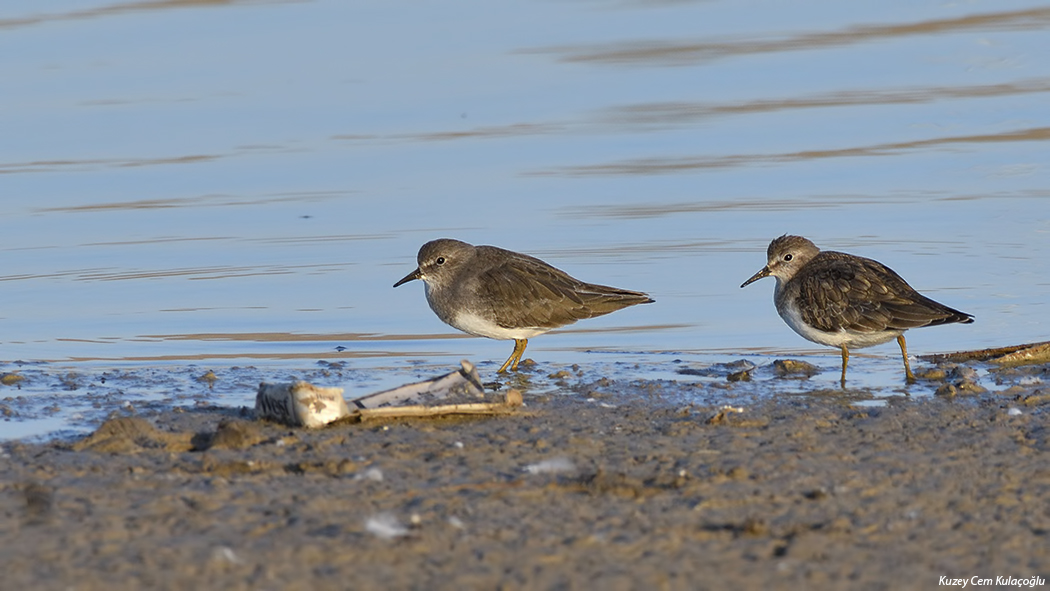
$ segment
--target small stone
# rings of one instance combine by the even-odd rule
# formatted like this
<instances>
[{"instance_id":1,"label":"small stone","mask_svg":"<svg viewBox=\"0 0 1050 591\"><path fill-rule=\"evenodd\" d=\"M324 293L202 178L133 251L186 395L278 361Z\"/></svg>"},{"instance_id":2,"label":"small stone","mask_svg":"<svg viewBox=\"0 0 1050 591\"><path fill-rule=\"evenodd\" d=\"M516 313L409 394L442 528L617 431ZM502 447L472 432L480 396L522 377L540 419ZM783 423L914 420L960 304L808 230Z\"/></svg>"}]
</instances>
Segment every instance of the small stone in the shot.
<instances>
[{"instance_id":1,"label":"small stone","mask_svg":"<svg viewBox=\"0 0 1050 591\"><path fill-rule=\"evenodd\" d=\"M19 374L7 372L0 375L0 383L6 386L10 386L18 384L24 381L26 379Z\"/></svg>"},{"instance_id":2,"label":"small stone","mask_svg":"<svg viewBox=\"0 0 1050 591\"><path fill-rule=\"evenodd\" d=\"M1018 401L1022 403L1026 406L1033 406L1042 405L1050 402L1050 393L1046 393L1042 390L1036 390L1033 394L1022 397L1018 397Z\"/></svg>"},{"instance_id":3,"label":"small stone","mask_svg":"<svg viewBox=\"0 0 1050 591\"><path fill-rule=\"evenodd\" d=\"M954 385L949 383L945 383L939 387L935 392L935 396L949 397L953 397L957 395L958 389Z\"/></svg>"},{"instance_id":4,"label":"small stone","mask_svg":"<svg viewBox=\"0 0 1050 591\"><path fill-rule=\"evenodd\" d=\"M723 364L725 368L731 371L749 371L757 367L754 363L746 359L742 359Z\"/></svg>"},{"instance_id":5,"label":"small stone","mask_svg":"<svg viewBox=\"0 0 1050 591\"><path fill-rule=\"evenodd\" d=\"M790 359L778 359L773 362L775 372L778 377L807 378L820 373L821 370L816 366L807 362Z\"/></svg>"},{"instance_id":6,"label":"small stone","mask_svg":"<svg viewBox=\"0 0 1050 591\"><path fill-rule=\"evenodd\" d=\"M941 381L946 379L948 373L943 369L935 367L931 368L925 368L914 373L920 379L935 381Z\"/></svg>"},{"instance_id":7,"label":"small stone","mask_svg":"<svg viewBox=\"0 0 1050 591\"><path fill-rule=\"evenodd\" d=\"M195 380L201 383L205 383L211 388L214 384L219 379L213 371L210 370L201 376L197 377Z\"/></svg>"},{"instance_id":8,"label":"small stone","mask_svg":"<svg viewBox=\"0 0 1050 591\"><path fill-rule=\"evenodd\" d=\"M751 374L752 369L747 369L733 373L732 373L727 376L727 380L731 382L751 381L752 377Z\"/></svg>"},{"instance_id":9,"label":"small stone","mask_svg":"<svg viewBox=\"0 0 1050 591\"><path fill-rule=\"evenodd\" d=\"M952 383L947 383L942 385L936 390L935 395L940 396L953 397L959 395L975 395L985 393L987 390L974 381L967 379L963 379Z\"/></svg>"},{"instance_id":10,"label":"small stone","mask_svg":"<svg viewBox=\"0 0 1050 591\"><path fill-rule=\"evenodd\" d=\"M966 379L956 382L956 386L960 394L971 395L981 394L987 391L983 386L972 380Z\"/></svg>"},{"instance_id":11,"label":"small stone","mask_svg":"<svg viewBox=\"0 0 1050 591\"><path fill-rule=\"evenodd\" d=\"M955 380L967 380L972 381L977 379L978 373L976 369L963 365L958 365L952 369L948 375Z\"/></svg>"}]
</instances>

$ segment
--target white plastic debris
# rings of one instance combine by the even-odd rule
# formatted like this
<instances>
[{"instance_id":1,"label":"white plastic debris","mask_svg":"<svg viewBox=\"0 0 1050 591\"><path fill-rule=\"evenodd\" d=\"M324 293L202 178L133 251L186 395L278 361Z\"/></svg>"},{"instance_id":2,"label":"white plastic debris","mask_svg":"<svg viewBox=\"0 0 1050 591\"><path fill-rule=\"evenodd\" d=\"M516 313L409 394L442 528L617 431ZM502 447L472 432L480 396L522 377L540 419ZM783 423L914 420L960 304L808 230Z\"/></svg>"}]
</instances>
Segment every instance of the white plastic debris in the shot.
<instances>
[{"instance_id":1,"label":"white plastic debris","mask_svg":"<svg viewBox=\"0 0 1050 591\"><path fill-rule=\"evenodd\" d=\"M367 531L382 539L392 539L408 535L409 531L408 528L401 524L395 516L389 513L381 513L367 519L365 523L365 527Z\"/></svg>"},{"instance_id":2,"label":"white plastic debris","mask_svg":"<svg viewBox=\"0 0 1050 591\"><path fill-rule=\"evenodd\" d=\"M341 388L329 388L317 387L303 381L299 381L289 384L260 384L256 399L256 413L258 417L272 420L295 426L303 426L309 428L321 427L348 415L349 409L343 397Z\"/></svg>"},{"instance_id":3,"label":"white plastic debris","mask_svg":"<svg viewBox=\"0 0 1050 591\"><path fill-rule=\"evenodd\" d=\"M576 470L575 464L567 457L561 456L541 461L524 467L524 471L534 475L546 473L558 473L571 472Z\"/></svg>"},{"instance_id":4,"label":"white plastic debris","mask_svg":"<svg viewBox=\"0 0 1050 591\"><path fill-rule=\"evenodd\" d=\"M244 562L241 558L237 556L233 549L227 546L218 546L213 549L213 557L216 561L227 562L233 564L243 564Z\"/></svg>"},{"instance_id":5,"label":"white plastic debris","mask_svg":"<svg viewBox=\"0 0 1050 591\"><path fill-rule=\"evenodd\" d=\"M272 420L299 427L318 428L353 414L382 413L387 409L375 410L380 407L415 405L436 400L445 400L453 397L484 398L484 390L474 366L465 359L458 370L435 378L356 398L348 402L343 398L343 389L318 387L302 381L292 383L260 384L256 399L256 414L258 418ZM460 411L467 412L469 405L458 405Z\"/></svg>"},{"instance_id":6,"label":"white plastic debris","mask_svg":"<svg viewBox=\"0 0 1050 591\"><path fill-rule=\"evenodd\" d=\"M385 479L382 470L377 467L370 467L355 475L354 480L367 480L377 482L381 482Z\"/></svg>"}]
</instances>

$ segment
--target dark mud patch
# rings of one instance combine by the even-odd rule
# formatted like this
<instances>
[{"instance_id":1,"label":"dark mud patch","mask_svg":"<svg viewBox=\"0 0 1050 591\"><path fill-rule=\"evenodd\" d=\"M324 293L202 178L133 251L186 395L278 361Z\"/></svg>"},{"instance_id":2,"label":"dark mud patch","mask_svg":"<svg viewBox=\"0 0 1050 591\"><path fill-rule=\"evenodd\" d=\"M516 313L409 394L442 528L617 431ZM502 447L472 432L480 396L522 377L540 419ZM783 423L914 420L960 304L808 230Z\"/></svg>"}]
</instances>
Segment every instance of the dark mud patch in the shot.
<instances>
[{"instance_id":1,"label":"dark mud patch","mask_svg":"<svg viewBox=\"0 0 1050 591\"><path fill-rule=\"evenodd\" d=\"M833 393L755 400L730 408L710 404L654 405L643 383L580 386L604 391L599 397L545 395L526 398L529 414L487 418L393 420L308 431L252 420L235 412L183 411L110 421L80 442L6 443L0 466L0 507L6 585L18 588L134 589L389 588L669 588L932 588L941 576L1046 575L1050 559L1050 436L1046 408L1036 383L1006 394L888 399L884 407L863 408Z\"/></svg>"}]
</instances>

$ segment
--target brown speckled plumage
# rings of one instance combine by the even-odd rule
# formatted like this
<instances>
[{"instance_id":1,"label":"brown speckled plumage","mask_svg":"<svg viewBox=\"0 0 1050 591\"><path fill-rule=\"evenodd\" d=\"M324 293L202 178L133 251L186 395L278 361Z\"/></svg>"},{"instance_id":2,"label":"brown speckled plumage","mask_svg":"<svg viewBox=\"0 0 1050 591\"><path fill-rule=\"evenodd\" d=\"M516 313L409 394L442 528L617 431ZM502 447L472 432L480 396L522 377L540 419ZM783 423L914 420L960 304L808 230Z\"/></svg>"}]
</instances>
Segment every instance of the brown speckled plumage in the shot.
<instances>
[{"instance_id":1,"label":"brown speckled plumage","mask_svg":"<svg viewBox=\"0 0 1050 591\"><path fill-rule=\"evenodd\" d=\"M771 274L777 281L774 299L777 310L786 323L803 337L815 342L841 348L843 362L841 379L844 385L849 349L876 345L896 338L901 348L908 380L915 380L908 363L904 331L913 328L954 323L972 323L973 316L949 307L920 294L893 270L871 259L834 251L822 251L804 237L785 235L772 241L767 250L767 265L744 283L741 287Z\"/></svg>"},{"instance_id":2,"label":"brown speckled plumage","mask_svg":"<svg viewBox=\"0 0 1050 591\"><path fill-rule=\"evenodd\" d=\"M824 331L846 330L860 332L874 332L886 330L900 330L958 322L973 322L971 316L928 298L917 292L893 270L874 260L833 251L823 251L818 254L784 286L780 299L796 298L804 322Z\"/></svg>"},{"instance_id":3,"label":"brown speckled plumage","mask_svg":"<svg viewBox=\"0 0 1050 591\"><path fill-rule=\"evenodd\" d=\"M468 279L434 295L444 301L442 307L455 307L455 301L474 302L477 309L503 328L538 327L551 329L613 312L628 306L654 301L643 293L583 282L536 258L491 246L477 246L475 250L472 268L462 275Z\"/></svg>"},{"instance_id":4,"label":"brown speckled plumage","mask_svg":"<svg viewBox=\"0 0 1050 591\"><path fill-rule=\"evenodd\" d=\"M424 280L429 305L442 321L467 333L490 338L515 340L515 351L500 370L516 369L528 338L583 319L604 315L629 306L654 302L644 293L583 282L537 258L492 246L475 246L453 239L439 239L423 244L417 256L418 268L397 283L395 287L416 278Z\"/></svg>"}]
</instances>

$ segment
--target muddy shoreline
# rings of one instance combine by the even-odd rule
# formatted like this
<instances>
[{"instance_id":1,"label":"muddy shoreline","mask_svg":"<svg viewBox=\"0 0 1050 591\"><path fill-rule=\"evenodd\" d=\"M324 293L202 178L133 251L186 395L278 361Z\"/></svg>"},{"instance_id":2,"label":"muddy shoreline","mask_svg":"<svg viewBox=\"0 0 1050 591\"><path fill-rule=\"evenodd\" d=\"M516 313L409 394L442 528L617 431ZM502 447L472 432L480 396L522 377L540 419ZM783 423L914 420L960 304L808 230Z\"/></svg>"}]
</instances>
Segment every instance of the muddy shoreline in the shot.
<instances>
[{"instance_id":1,"label":"muddy shoreline","mask_svg":"<svg viewBox=\"0 0 1050 591\"><path fill-rule=\"evenodd\" d=\"M6 442L0 460L0 500L6 587L47 589L464 589L668 589L781 588L929 589L942 577L1050 575L1050 432L1042 381L1050 367L1038 365L1010 375L1018 384L997 393L959 390L922 398L890 397L883 407L858 406L850 396L823 392L750 401L736 408L699 404L653 404L651 391L660 384L630 383L578 386L563 394L526 395L526 407L520 414L488 418L390 420L307 431L254 420L248 408L190 407L111 420L86 439L33 444Z\"/></svg>"}]
</instances>

